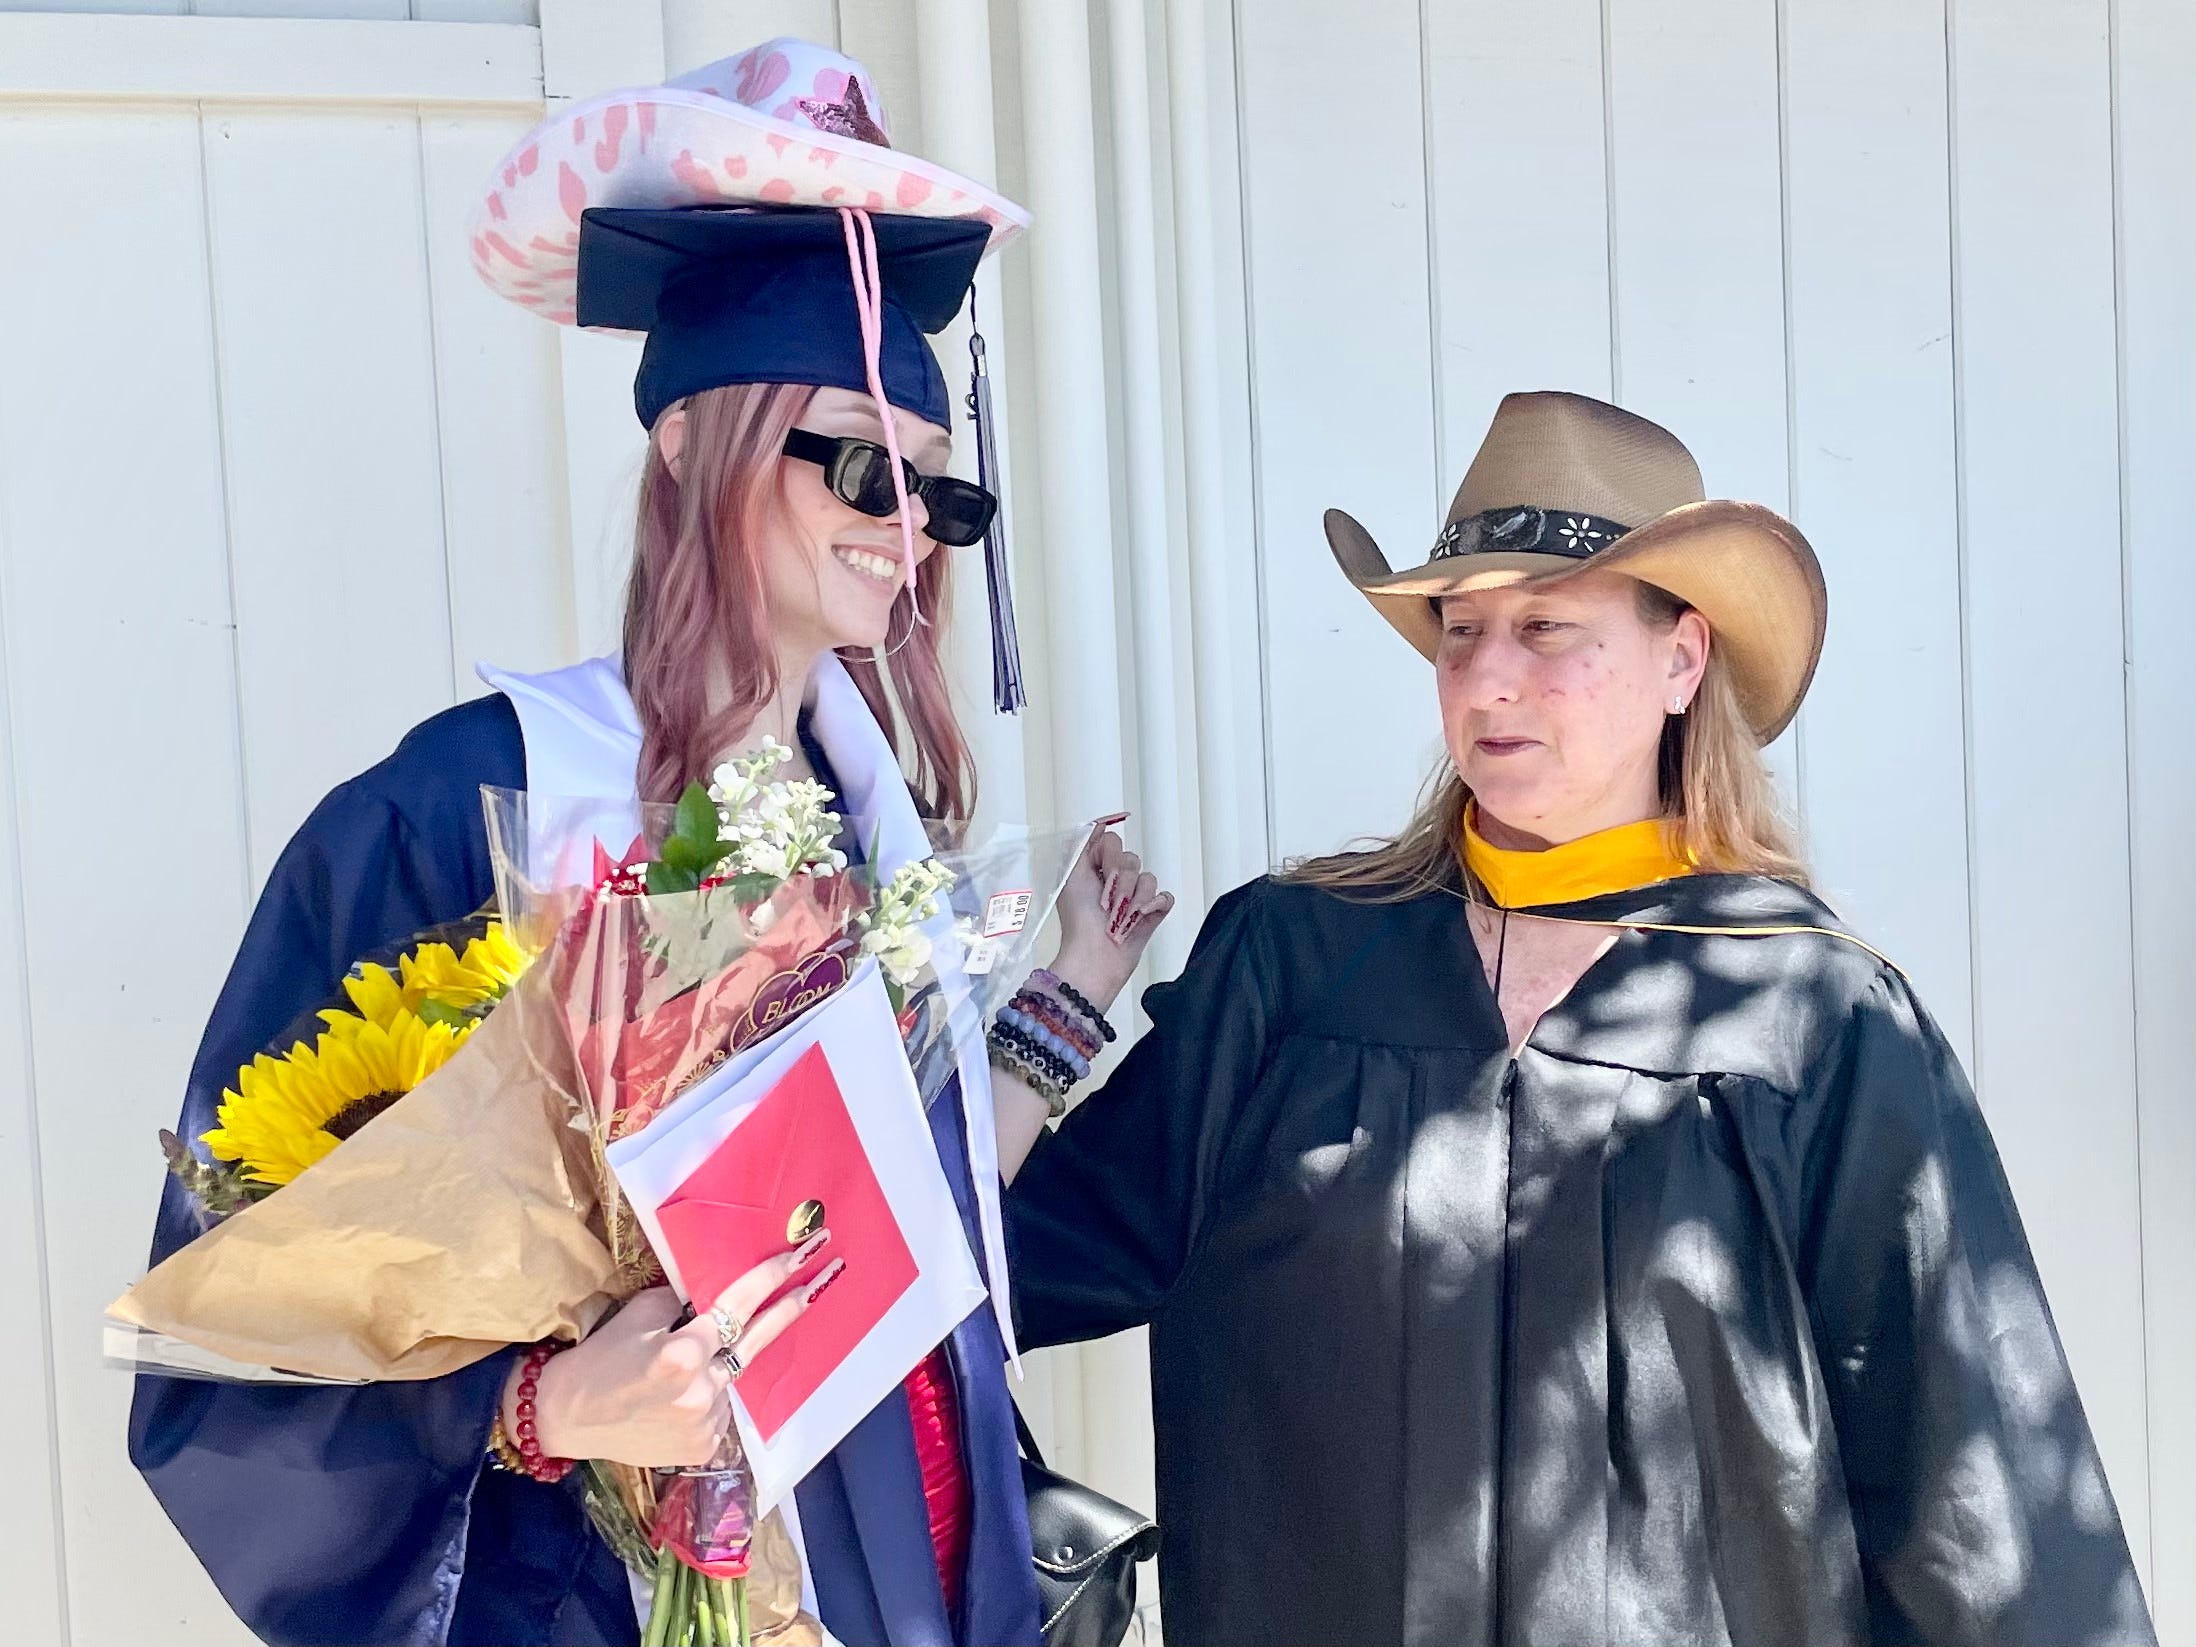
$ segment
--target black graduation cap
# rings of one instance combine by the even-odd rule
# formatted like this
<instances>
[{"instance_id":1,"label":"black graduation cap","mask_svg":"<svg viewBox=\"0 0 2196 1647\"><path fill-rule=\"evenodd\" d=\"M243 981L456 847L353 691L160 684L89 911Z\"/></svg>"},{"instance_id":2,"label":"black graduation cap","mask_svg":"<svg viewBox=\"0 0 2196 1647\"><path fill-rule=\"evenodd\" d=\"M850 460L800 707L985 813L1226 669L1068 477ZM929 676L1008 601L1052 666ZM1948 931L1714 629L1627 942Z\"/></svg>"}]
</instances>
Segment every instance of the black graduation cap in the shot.
<instances>
[{"instance_id":1,"label":"black graduation cap","mask_svg":"<svg viewBox=\"0 0 2196 1647\"><path fill-rule=\"evenodd\" d=\"M635 388L635 408L646 428L672 403L705 389L741 383L803 383L867 392L869 381L844 221L834 208L723 207L593 208L581 214L577 324L647 333ZM928 421L951 427L950 396L926 335L942 330L962 308L992 232L984 221L871 213L883 299L879 370L888 400Z\"/></svg>"}]
</instances>

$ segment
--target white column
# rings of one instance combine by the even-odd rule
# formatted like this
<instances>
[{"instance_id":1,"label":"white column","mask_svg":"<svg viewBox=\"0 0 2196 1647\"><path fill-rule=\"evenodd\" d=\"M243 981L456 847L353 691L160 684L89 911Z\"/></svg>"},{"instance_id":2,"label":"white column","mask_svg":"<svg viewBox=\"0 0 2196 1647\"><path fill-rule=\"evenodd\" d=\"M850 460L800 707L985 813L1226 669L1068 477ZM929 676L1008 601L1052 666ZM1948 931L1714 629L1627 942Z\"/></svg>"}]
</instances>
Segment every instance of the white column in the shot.
<instances>
[{"instance_id":1,"label":"white column","mask_svg":"<svg viewBox=\"0 0 2196 1647\"><path fill-rule=\"evenodd\" d=\"M1119 661L1132 672L1140 810L1135 832L1139 851L1192 912L1202 907L1202 854L1197 851L1199 796L1181 781L1186 770L1194 775L1194 756L1182 756L1174 631L1176 601L1189 593L1172 589L1167 443L1147 37L1144 0L1113 0L1107 8L1121 382L1132 625L1131 646ZM1172 977L1187 955L1192 923L1187 919L1162 926L1149 951L1154 971Z\"/></svg>"},{"instance_id":2,"label":"white column","mask_svg":"<svg viewBox=\"0 0 2196 1647\"><path fill-rule=\"evenodd\" d=\"M1207 899L1265 866L1267 832L1261 742L1242 733L1261 724L1258 690L1259 617L1255 552L1246 537L1239 545L1226 489L1230 472L1227 451L1228 388L1220 363L1219 209L1214 190L1214 118L1207 47L1208 0L1162 0L1166 10L1168 87L1183 472L1188 531L1202 884Z\"/></svg>"},{"instance_id":3,"label":"white column","mask_svg":"<svg viewBox=\"0 0 2196 1647\"><path fill-rule=\"evenodd\" d=\"M1022 9L1019 18L1024 107L1037 112L1027 149L1029 202L1038 226L1029 239L1034 332L1035 475L1044 499L1045 618L1027 637L1050 652L1050 701L1039 706L1053 741L1053 814L1060 819L1092 817L1114 808L1124 799L1106 381L1087 2L1083 0L1045 0Z\"/></svg>"},{"instance_id":4,"label":"white column","mask_svg":"<svg viewBox=\"0 0 2196 1647\"><path fill-rule=\"evenodd\" d=\"M927 159L989 184L997 175L989 12L985 0L916 0L916 31L920 110ZM983 550L974 546L954 553L955 604L949 636L949 666L981 782L980 820L1028 820L1023 720L994 713L990 704L991 655ZM978 272L975 307L986 339L1002 495L1011 492L1005 335L999 260L994 256ZM969 380L968 326L964 317L934 340L955 402L955 471L973 478L976 470L974 430L963 403ZM1025 597L1020 614L1025 652L1043 641L1037 614ZM1024 568L1035 550L1026 544L1018 546ZM1028 256L1026 241L1001 256Z\"/></svg>"}]
</instances>

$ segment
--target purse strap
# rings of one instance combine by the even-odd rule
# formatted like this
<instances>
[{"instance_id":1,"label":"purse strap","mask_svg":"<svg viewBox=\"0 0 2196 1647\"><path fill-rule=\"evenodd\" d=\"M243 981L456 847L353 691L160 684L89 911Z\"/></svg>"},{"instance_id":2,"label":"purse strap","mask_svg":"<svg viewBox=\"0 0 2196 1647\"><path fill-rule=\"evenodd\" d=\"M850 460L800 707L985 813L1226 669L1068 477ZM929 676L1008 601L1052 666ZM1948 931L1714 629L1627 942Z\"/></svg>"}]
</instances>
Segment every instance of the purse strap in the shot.
<instances>
[{"instance_id":1,"label":"purse strap","mask_svg":"<svg viewBox=\"0 0 2196 1647\"><path fill-rule=\"evenodd\" d=\"M1017 1436L1022 1455L1040 1468L1049 1469L1035 1439L1017 1402L1010 1397L1010 1406L1013 1411Z\"/></svg>"}]
</instances>

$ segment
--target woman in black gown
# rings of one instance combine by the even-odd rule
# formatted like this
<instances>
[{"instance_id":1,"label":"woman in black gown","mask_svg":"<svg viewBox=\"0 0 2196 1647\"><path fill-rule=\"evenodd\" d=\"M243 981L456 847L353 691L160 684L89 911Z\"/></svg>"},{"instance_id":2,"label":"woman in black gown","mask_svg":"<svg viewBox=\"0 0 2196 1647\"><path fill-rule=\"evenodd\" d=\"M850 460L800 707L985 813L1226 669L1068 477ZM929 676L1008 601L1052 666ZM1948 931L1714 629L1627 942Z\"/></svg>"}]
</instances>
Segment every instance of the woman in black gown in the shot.
<instances>
[{"instance_id":1,"label":"woman in black gown","mask_svg":"<svg viewBox=\"0 0 2196 1647\"><path fill-rule=\"evenodd\" d=\"M1103 1090L1033 1152L1010 1197L1009 1225L1026 1341L1065 1342L1150 1323L1168 1639L1202 1642L2132 1642L2152 1633L2117 1515L1988 1131L1954 1055L1895 964L1847 933L1810 891L1757 752L1795 712L1819 653L1826 603L1816 559L1793 527L1759 506L1705 501L1691 456L1656 425L1580 396L1522 395L1505 401L1426 565L1396 574L1347 515L1327 517L1337 559L1392 624L1434 661L1450 764L1397 840L1247 885L1215 906L1182 978L1149 994L1152 1029Z\"/></svg>"}]
</instances>

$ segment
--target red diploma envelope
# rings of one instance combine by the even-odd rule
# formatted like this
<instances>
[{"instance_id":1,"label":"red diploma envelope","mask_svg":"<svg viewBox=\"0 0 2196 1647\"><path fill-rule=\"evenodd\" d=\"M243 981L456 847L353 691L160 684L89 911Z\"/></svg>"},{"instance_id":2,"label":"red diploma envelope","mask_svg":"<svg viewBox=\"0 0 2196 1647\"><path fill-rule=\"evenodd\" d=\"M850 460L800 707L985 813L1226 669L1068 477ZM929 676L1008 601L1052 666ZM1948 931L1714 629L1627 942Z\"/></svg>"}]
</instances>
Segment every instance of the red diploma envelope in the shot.
<instances>
[{"instance_id":1,"label":"red diploma envelope","mask_svg":"<svg viewBox=\"0 0 2196 1647\"><path fill-rule=\"evenodd\" d=\"M877 1178L823 1046L811 1046L658 1210L663 1236L697 1309L704 1310L741 1274L794 1244L806 1203L819 1202L833 1241L797 1285L804 1285L835 1256L846 1269L795 1324L749 1362L739 1381L740 1397L765 1441L773 1436L916 1282L918 1266Z\"/></svg>"}]
</instances>

